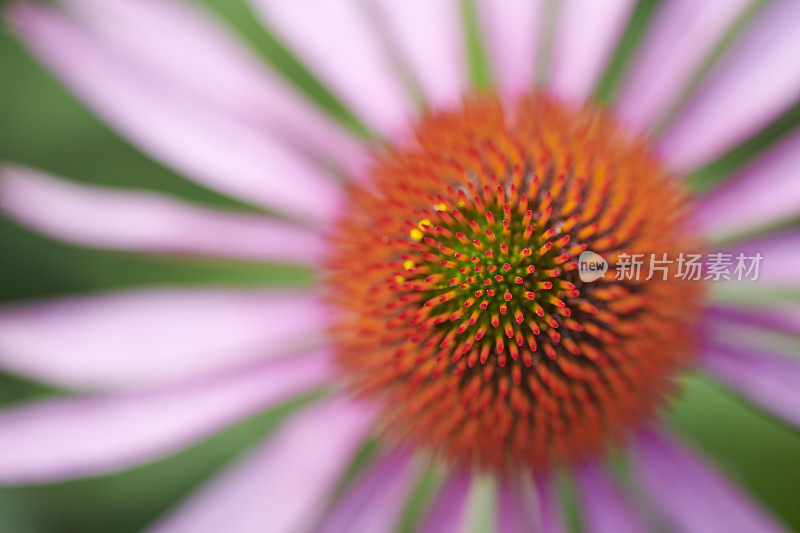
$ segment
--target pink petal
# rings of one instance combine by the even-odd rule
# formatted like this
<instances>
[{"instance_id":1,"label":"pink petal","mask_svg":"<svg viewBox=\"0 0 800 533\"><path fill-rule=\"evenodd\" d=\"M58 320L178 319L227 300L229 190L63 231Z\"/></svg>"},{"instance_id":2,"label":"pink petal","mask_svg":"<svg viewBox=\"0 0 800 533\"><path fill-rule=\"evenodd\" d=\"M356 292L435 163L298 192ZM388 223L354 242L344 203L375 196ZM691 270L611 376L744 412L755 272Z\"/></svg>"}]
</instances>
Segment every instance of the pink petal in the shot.
<instances>
[{"instance_id":1,"label":"pink petal","mask_svg":"<svg viewBox=\"0 0 800 533\"><path fill-rule=\"evenodd\" d=\"M653 125L674 104L697 70L736 19L753 0L710 0L699 3L693 0L673 0L660 5L636 53L620 90L617 111L635 129L642 131Z\"/></svg>"},{"instance_id":2,"label":"pink petal","mask_svg":"<svg viewBox=\"0 0 800 533\"><path fill-rule=\"evenodd\" d=\"M339 195L336 186L308 162L289 152L284 146L227 114L214 109L116 53L57 10L28 3L18 3L9 12L9 18L19 34L37 57L47 65L97 113L149 154L203 184L230 195L280 210L299 218L328 219L336 212Z\"/></svg>"},{"instance_id":3,"label":"pink petal","mask_svg":"<svg viewBox=\"0 0 800 533\"><path fill-rule=\"evenodd\" d=\"M543 6L541 0L531 0L518 2L499 0L480 0L478 4L491 62L500 90L506 99L511 100L530 90L533 85L535 73L535 61L541 14Z\"/></svg>"},{"instance_id":4,"label":"pink petal","mask_svg":"<svg viewBox=\"0 0 800 533\"><path fill-rule=\"evenodd\" d=\"M323 313L320 305L313 296L301 292L252 290L150 289L14 305L0 309L0 366L10 371L65 386L90 389L136 388L180 381L266 360L307 348L319 339Z\"/></svg>"},{"instance_id":5,"label":"pink petal","mask_svg":"<svg viewBox=\"0 0 800 533\"><path fill-rule=\"evenodd\" d=\"M727 304L719 305L710 309L710 319L716 322L733 322L733 328L737 324L768 329L800 336L800 305L788 302L766 306L757 306L749 303L746 307Z\"/></svg>"},{"instance_id":6,"label":"pink petal","mask_svg":"<svg viewBox=\"0 0 800 533\"><path fill-rule=\"evenodd\" d=\"M430 103L436 108L451 107L459 103L462 93L467 85L466 58L458 4L449 0L373 0L382 24L387 30L392 42L408 65Z\"/></svg>"},{"instance_id":7,"label":"pink petal","mask_svg":"<svg viewBox=\"0 0 800 533\"><path fill-rule=\"evenodd\" d=\"M379 459L367 468L336 503L331 511L321 524L314 529L317 533L346 533L357 531L376 533L393 533L397 528L398 522L416 479L414 466L409 453L401 450L393 452Z\"/></svg>"},{"instance_id":8,"label":"pink petal","mask_svg":"<svg viewBox=\"0 0 800 533\"><path fill-rule=\"evenodd\" d=\"M550 81L550 89L557 95L571 102L580 103L590 96L617 44L625 28L634 4L633 0L621 0L610 2L591 0L564 0L559 9L553 44L552 71Z\"/></svg>"},{"instance_id":9,"label":"pink petal","mask_svg":"<svg viewBox=\"0 0 800 533\"><path fill-rule=\"evenodd\" d=\"M800 94L800 64L797 60L797 51L800 47L800 2L769 2L757 18L734 46L714 68L684 109L659 142L659 148L664 157L676 169L689 170L721 154L765 126L795 102Z\"/></svg>"},{"instance_id":10,"label":"pink petal","mask_svg":"<svg viewBox=\"0 0 800 533\"><path fill-rule=\"evenodd\" d=\"M454 472L441 488L436 498L431 505L425 517L417 530L418 533L465 532L469 530L466 523L467 519L465 509L470 486L470 476L463 472Z\"/></svg>"},{"instance_id":11,"label":"pink petal","mask_svg":"<svg viewBox=\"0 0 800 533\"><path fill-rule=\"evenodd\" d=\"M250 0L264 19L267 27L275 31L321 80L337 94L371 126L384 136L391 137L403 129L414 116L413 104L406 94L401 82L381 44L375 28L370 28L368 15L357 2L333 2L326 0L285 1L280 0Z\"/></svg>"},{"instance_id":12,"label":"pink petal","mask_svg":"<svg viewBox=\"0 0 800 533\"><path fill-rule=\"evenodd\" d=\"M533 531L539 531L541 523L536 492L529 477L521 477L500 481L497 514L497 533L523 533Z\"/></svg>"},{"instance_id":13,"label":"pink petal","mask_svg":"<svg viewBox=\"0 0 800 533\"><path fill-rule=\"evenodd\" d=\"M148 461L181 448L247 416L278 402L322 384L331 379L328 353L320 353L274 363L207 382L160 391L123 395L48 400L0 411L0 483L38 483L105 473Z\"/></svg>"},{"instance_id":14,"label":"pink petal","mask_svg":"<svg viewBox=\"0 0 800 533\"><path fill-rule=\"evenodd\" d=\"M266 217L205 209L157 194L86 186L72 183L23 167L0 167L0 209L19 222L48 235L81 245L122 250L216 256L238 259L277 262L286 262L313 265L320 259L324 245L322 239L307 229Z\"/></svg>"},{"instance_id":15,"label":"pink petal","mask_svg":"<svg viewBox=\"0 0 800 533\"><path fill-rule=\"evenodd\" d=\"M640 516L632 503L619 490L603 467L596 463L585 463L577 470L577 479L582 512L586 531L592 533L623 533L628 532L639 533L647 530Z\"/></svg>"},{"instance_id":16,"label":"pink petal","mask_svg":"<svg viewBox=\"0 0 800 533\"><path fill-rule=\"evenodd\" d=\"M720 236L753 229L781 219L800 214L800 180L797 175L797 170L800 166L800 133L793 135L770 150L725 183L701 199L698 205L695 220L704 232Z\"/></svg>"},{"instance_id":17,"label":"pink petal","mask_svg":"<svg viewBox=\"0 0 800 533\"><path fill-rule=\"evenodd\" d=\"M539 500L539 506L541 518L541 533L567 533L567 528L556 486L552 479L543 478L537 480L537 484Z\"/></svg>"},{"instance_id":18,"label":"pink petal","mask_svg":"<svg viewBox=\"0 0 800 533\"><path fill-rule=\"evenodd\" d=\"M238 533L287 533L308 530L326 504L337 481L351 462L373 419L360 406L341 400L334 400L308 409L294 417L261 447L202 489L151 530L158 533L218 533L224 531L234 531Z\"/></svg>"},{"instance_id":19,"label":"pink petal","mask_svg":"<svg viewBox=\"0 0 800 533\"><path fill-rule=\"evenodd\" d=\"M107 47L113 47L136 64L181 87L184 91L228 112L240 119L279 133L282 138L289 138L305 148L347 165L350 170L356 170L364 155L358 141L350 134L310 104L285 82L265 68L263 62L252 54L231 32L198 9L183 1L169 0L67 0L66 4L101 38Z\"/></svg>"},{"instance_id":20,"label":"pink petal","mask_svg":"<svg viewBox=\"0 0 800 533\"><path fill-rule=\"evenodd\" d=\"M765 285L796 286L800 285L800 271L797 267L800 262L800 230L792 229L739 243L724 251L733 254L735 265L735 260L738 255L743 253L747 257L754 257L759 253L763 257L760 266L758 279L748 283L760 283ZM729 283L747 283L747 279L742 281L732 281Z\"/></svg>"},{"instance_id":21,"label":"pink petal","mask_svg":"<svg viewBox=\"0 0 800 533\"><path fill-rule=\"evenodd\" d=\"M797 386L800 381L800 358L775 354L757 353L750 349L746 350L715 345L709 347L704 351L701 361L706 372L718 381L733 389L754 403L795 425L800 426L800 391Z\"/></svg>"},{"instance_id":22,"label":"pink petal","mask_svg":"<svg viewBox=\"0 0 800 533\"><path fill-rule=\"evenodd\" d=\"M743 493L731 485L705 461L682 445L661 434L649 431L640 437L635 447L635 456L637 485L665 521L668 530L685 533L730 532L754 532L764 533L784 531Z\"/></svg>"}]
</instances>

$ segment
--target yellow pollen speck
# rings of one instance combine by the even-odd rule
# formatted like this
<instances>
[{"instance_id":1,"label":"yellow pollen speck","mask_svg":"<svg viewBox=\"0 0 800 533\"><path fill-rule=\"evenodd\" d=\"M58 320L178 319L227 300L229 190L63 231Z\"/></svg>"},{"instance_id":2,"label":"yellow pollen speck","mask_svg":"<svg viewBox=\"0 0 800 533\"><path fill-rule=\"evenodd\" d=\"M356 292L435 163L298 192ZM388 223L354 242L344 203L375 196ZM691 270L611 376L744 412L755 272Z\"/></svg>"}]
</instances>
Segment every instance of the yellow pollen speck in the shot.
<instances>
[{"instance_id":1,"label":"yellow pollen speck","mask_svg":"<svg viewBox=\"0 0 800 533\"><path fill-rule=\"evenodd\" d=\"M395 281L399 284L403 284L405 282L405 278L402 276L398 275L395 277Z\"/></svg>"},{"instance_id":2,"label":"yellow pollen speck","mask_svg":"<svg viewBox=\"0 0 800 533\"><path fill-rule=\"evenodd\" d=\"M446 204L442 203L441 203L437 205L436 208L439 211L445 211L447 208Z\"/></svg>"},{"instance_id":3,"label":"yellow pollen speck","mask_svg":"<svg viewBox=\"0 0 800 533\"><path fill-rule=\"evenodd\" d=\"M431 226L432 224L432 222L428 219L423 219L418 223L419 228L424 230L426 226Z\"/></svg>"},{"instance_id":4,"label":"yellow pollen speck","mask_svg":"<svg viewBox=\"0 0 800 533\"><path fill-rule=\"evenodd\" d=\"M423 236L423 233L419 230L415 228L411 230L410 235L411 239L418 241L422 240Z\"/></svg>"},{"instance_id":5,"label":"yellow pollen speck","mask_svg":"<svg viewBox=\"0 0 800 533\"><path fill-rule=\"evenodd\" d=\"M406 260L403 265L403 266L405 270L409 270L414 267L414 262L411 260Z\"/></svg>"}]
</instances>

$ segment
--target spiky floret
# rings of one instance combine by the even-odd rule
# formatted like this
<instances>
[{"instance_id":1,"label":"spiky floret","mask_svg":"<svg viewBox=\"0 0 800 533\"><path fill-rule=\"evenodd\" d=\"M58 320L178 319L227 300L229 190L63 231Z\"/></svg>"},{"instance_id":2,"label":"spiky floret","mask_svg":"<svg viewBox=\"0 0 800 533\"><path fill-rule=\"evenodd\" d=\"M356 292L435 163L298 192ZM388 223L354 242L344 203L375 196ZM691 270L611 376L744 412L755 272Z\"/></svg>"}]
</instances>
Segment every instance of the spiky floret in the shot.
<instances>
[{"instance_id":1,"label":"spiky floret","mask_svg":"<svg viewBox=\"0 0 800 533\"><path fill-rule=\"evenodd\" d=\"M674 375L694 354L693 320L698 308L698 285L676 279L614 280L614 263L621 253L669 253L694 249L684 230L689 208L679 182L667 174L645 144L631 138L603 112L589 108L575 110L537 93L506 110L493 96L469 100L457 111L430 114L418 125L413 143L378 155L368 185L351 188L348 209L335 226L325 277L335 318L331 329L339 365L356 391L381 400L387 434L435 451L454 461L498 469L521 464L540 467L597 451L608 441L652 415L672 386ZM609 274L599 280L584 284L577 275L577 256L586 249L604 255L612 265Z\"/></svg>"}]
</instances>

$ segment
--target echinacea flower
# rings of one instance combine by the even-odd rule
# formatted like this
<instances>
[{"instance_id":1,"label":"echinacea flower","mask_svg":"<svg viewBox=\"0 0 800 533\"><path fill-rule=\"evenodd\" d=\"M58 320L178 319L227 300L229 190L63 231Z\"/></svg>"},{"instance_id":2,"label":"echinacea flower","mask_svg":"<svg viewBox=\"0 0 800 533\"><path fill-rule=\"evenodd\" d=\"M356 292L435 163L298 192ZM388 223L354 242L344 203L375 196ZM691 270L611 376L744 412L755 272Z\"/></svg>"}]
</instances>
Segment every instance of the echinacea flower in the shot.
<instances>
[{"instance_id":1,"label":"echinacea flower","mask_svg":"<svg viewBox=\"0 0 800 533\"><path fill-rule=\"evenodd\" d=\"M93 110L143 151L201 184L264 209L271 214L214 210L151 192L126 192L80 185L17 165L5 165L0 182L0 206L9 217L46 234L88 247L303 265L319 275L307 290L157 288L10 305L0 310L0 364L6 370L77 391L80 395L39 401L0 411L0 483L38 483L115 471L171 453L259 411L313 391L318 394L254 451L153 526L160 532L394 531L423 470L442 472L442 482L417 525L420 531L471 531L477 514L488 513L497 531L565 531L564 518L555 493L554 472L565 467L574 477L587 531L769 532L783 530L779 523L661 425L659 414L678 390L676 378L696 366L768 412L800 425L800 361L742 342L742 330L772 330L800 336L797 304L764 305L746 297L733 304L715 295L743 290L738 281L685 280L669 265L662 275L584 281L578 274L580 254L591 251L617 266L630 254L678 255L700 251L764 257L752 292L799 285L800 233L785 223L800 212L800 135L790 134L719 187L693 199L682 177L760 132L800 98L800 2L670 1L656 8L618 90L606 90L607 108L593 99L630 18L642 8L631 1L565 0L556 7L537 2L420 0L356 2L252 0L254 11L306 66L296 64L307 80L327 86L327 114L258 61L219 21L177 0L63 0L58 8L26 1L10 6L6 18L27 47ZM612 445L632 458L628 486L607 471L603 456ZM344 479L366 439L377 439L379 450ZM735 26L743 26L729 48L720 47Z\"/></svg>"}]
</instances>

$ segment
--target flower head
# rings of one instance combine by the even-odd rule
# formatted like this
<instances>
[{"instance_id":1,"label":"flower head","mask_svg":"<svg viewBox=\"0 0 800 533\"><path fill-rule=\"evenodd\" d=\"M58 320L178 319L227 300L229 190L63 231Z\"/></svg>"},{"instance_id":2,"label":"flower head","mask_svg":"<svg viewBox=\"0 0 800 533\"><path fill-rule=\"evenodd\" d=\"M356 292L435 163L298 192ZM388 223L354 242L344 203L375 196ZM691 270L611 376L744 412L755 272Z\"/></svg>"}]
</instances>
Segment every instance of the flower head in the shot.
<instances>
[{"instance_id":1,"label":"flower head","mask_svg":"<svg viewBox=\"0 0 800 533\"><path fill-rule=\"evenodd\" d=\"M396 438L409 439L468 465L473 462L503 470L525 464L535 469L602 450L610 437L652 418L677 373L693 358L699 284L678 279L616 280L613 276L588 284L578 277L578 257L587 250L613 258L623 252L678 251L692 246L686 229L689 210L680 182L667 174L654 156L602 113L590 108L578 111L537 93L507 108L495 98L485 97L466 103L462 109L428 116L416 129L413 146L391 150L378 159L367 185L354 187L332 235L332 253L325 270L335 318L332 333L339 363L358 389L385 402L386 425Z\"/></svg>"},{"instance_id":2,"label":"flower head","mask_svg":"<svg viewBox=\"0 0 800 533\"><path fill-rule=\"evenodd\" d=\"M800 2L651 2L568 0L559 3L485 0L242 1L193 6L178 0L62 0L57 7L21 0L9 6L5 17L28 49L109 125L149 156L202 185L247 203L247 210L213 209L153 192L129 192L73 183L9 164L0 169L0 209L20 224L85 247L304 266L315 276L305 289L145 288L32 303L14 303L0 309L0 367L75 392L0 410L0 483L38 483L108 473L170 454L244 418L297 397L307 399L248 456L155 524L156 531L197 532L395 531L402 518L407 529L460 532L486 513L498 532L564 530L555 480L564 472L575 481L586 531L781 531L781 525L664 428L660 416L671 407L685 373L703 372L777 417L800 424L800 365L763 337L796 340L800 330L790 288L797 288L800 137L792 132L772 147L762 146L796 126L796 113L783 114L800 98ZM609 449L628 460L629 483L620 484L602 464ZM755 159L730 178L717 171L744 153ZM627 270L640 256L650 256L649 270ZM581 260L604 268L583 277ZM427 498L421 480L434 481ZM709 265L694 262L708 251Z\"/></svg>"}]
</instances>

